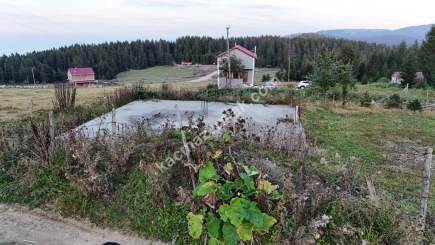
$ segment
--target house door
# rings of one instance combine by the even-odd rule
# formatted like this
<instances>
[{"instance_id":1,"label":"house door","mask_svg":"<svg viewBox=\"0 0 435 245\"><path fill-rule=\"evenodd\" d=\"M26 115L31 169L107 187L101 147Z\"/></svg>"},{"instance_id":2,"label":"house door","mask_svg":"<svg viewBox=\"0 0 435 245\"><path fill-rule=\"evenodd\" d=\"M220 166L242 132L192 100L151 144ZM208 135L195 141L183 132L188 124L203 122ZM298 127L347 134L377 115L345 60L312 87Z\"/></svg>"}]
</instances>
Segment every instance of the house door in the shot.
<instances>
[{"instance_id":1,"label":"house door","mask_svg":"<svg viewBox=\"0 0 435 245\"><path fill-rule=\"evenodd\" d=\"M248 83L248 72L243 72L243 83Z\"/></svg>"}]
</instances>

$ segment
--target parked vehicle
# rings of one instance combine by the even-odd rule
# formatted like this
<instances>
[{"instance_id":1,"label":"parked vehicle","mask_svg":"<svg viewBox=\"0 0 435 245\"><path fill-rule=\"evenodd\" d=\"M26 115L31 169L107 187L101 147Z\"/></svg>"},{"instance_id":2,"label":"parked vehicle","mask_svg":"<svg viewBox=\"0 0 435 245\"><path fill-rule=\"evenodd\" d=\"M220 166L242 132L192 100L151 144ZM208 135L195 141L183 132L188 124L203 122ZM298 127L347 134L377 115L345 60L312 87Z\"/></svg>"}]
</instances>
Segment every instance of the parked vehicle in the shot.
<instances>
[{"instance_id":1,"label":"parked vehicle","mask_svg":"<svg viewBox=\"0 0 435 245\"><path fill-rule=\"evenodd\" d=\"M312 84L312 82L307 80L302 80L304 81L300 81L297 86L297 89L304 89Z\"/></svg>"}]
</instances>

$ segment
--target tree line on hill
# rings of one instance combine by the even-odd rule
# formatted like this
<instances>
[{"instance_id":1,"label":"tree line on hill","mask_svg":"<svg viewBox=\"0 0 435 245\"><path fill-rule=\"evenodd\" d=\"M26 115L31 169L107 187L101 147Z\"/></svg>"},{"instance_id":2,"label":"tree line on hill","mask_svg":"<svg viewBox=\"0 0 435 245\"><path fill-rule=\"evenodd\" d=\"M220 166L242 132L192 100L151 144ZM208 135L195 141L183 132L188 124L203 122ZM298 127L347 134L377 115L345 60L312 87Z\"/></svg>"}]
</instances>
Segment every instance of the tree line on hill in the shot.
<instances>
[{"instance_id":1,"label":"tree line on hill","mask_svg":"<svg viewBox=\"0 0 435 245\"><path fill-rule=\"evenodd\" d=\"M0 83L24 83L33 81L32 68L34 72L35 80L41 82L60 82L66 80L66 72L69 67L94 67L97 79L114 79L117 73L133 69L142 69L159 65L171 65L185 60L201 64L214 64L216 55L226 49L226 39L220 38L185 36L172 41L158 40L139 40L131 42L114 42L98 44L76 45L43 51L24 54L15 54L0 57ZM418 70L424 71L430 85L435 85L435 28L429 33L426 41L420 46L416 44L410 47L403 43L398 46L388 46L356 41L329 38L317 36L303 36L291 38L275 36L243 37L234 38L230 40L232 45L237 43L251 50L256 48L258 57L256 65L260 67L267 67L282 68L277 75L286 80L290 53L290 79L297 80L306 78L313 70L313 64L318 54L325 50L333 51L352 64L354 76L360 81L365 82L375 81L382 77L389 77L394 71L401 71L409 75Z\"/></svg>"}]
</instances>

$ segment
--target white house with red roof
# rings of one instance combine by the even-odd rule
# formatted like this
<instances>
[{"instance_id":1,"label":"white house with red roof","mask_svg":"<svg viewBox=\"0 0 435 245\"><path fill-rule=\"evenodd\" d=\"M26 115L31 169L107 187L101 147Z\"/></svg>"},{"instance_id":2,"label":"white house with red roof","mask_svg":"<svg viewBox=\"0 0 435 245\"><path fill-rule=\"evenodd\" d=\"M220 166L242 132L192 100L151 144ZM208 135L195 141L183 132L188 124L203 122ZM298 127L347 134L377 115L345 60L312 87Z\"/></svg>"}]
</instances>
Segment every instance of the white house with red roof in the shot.
<instances>
[{"instance_id":1,"label":"white house with red roof","mask_svg":"<svg viewBox=\"0 0 435 245\"><path fill-rule=\"evenodd\" d=\"M231 72L228 79L226 74L223 73L223 66L226 59L228 59L228 51L220 53L217 57L218 81L218 88L229 88L250 87L254 85L255 69L255 64L257 57L256 50L252 51L247 49L240 45L236 45L229 50L230 57L234 57L240 60L243 71L237 73Z\"/></svg>"},{"instance_id":2,"label":"white house with red roof","mask_svg":"<svg viewBox=\"0 0 435 245\"><path fill-rule=\"evenodd\" d=\"M68 80L69 84L76 85L85 85L94 84L96 83L94 70L90 67L86 67L78 68L74 67L76 68L69 68L67 72Z\"/></svg>"}]
</instances>

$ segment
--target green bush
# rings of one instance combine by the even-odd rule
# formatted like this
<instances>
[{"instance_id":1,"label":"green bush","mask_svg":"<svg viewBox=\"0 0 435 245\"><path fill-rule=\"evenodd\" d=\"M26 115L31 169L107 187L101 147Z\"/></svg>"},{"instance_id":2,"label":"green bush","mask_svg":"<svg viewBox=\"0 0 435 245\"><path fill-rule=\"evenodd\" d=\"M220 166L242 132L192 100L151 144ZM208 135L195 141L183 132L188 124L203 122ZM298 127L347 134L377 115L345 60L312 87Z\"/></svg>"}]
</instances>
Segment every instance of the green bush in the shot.
<instances>
[{"instance_id":1,"label":"green bush","mask_svg":"<svg viewBox=\"0 0 435 245\"><path fill-rule=\"evenodd\" d=\"M402 100L399 94L393 94L387 99L386 104L385 103L386 108L401 108L402 102Z\"/></svg>"},{"instance_id":2,"label":"green bush","mask_svg":"<svg viewBox=\"0 0 435 245\"><path fill-rule=\"evenodd\" d=\"M281 195L277 190L278 186L272 185L269 181L262 179L259 171L253 166L242 165L228 163L223 167L225 174L219 175L211 160L207 160L199 171L199 185L194 189L192 193L195 198L199 198L207 207L207 211L203 209L200 213L195 214L191 212L187 215L189 235L194 239L200 239L206 232L208 235L208 244L237 244L241 241L249 241L253 239L253 235L257 233L267 233L277 221L275 218L260 210L256 201L259 194L265 195L269 201L281 199ZM243 171L239 170L241 166L243 166Z\"/></svg>"},{"instance_id":3,"label":"green bush","mask_svg":"<svg viewBox=\"0 0 435 245\"><path fill-rule=\"evenodd\" d=\"M414 111L422 111L422 106L419 100L417 99L415 99L408 103L407 108L408 109Z\"/></svg>"},{"instance_id":4,"label":"green bush","mask_svg":"<svg viewBox=\"0 0 435 245\"><path fill-rule=\"evenodd\" d=\"M388 83L386 84L390 83L390 80L389 79L385 77L382 77L378 79L377 82L378 83L385 84Z\"/></svg>"},{"instance_id":5,"label":"green bush","mask_svg":"<svg viewBox=\"0 0 435 245\"><path fill-rule=\"evenodd\" d=\"M369 107L371 105L371 101L372 99L369 93L367 92L366 92L361 96L360 101L361 106L365 107Z\"/></svg>"}]
</instances>

